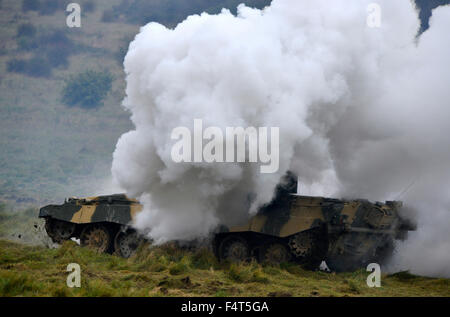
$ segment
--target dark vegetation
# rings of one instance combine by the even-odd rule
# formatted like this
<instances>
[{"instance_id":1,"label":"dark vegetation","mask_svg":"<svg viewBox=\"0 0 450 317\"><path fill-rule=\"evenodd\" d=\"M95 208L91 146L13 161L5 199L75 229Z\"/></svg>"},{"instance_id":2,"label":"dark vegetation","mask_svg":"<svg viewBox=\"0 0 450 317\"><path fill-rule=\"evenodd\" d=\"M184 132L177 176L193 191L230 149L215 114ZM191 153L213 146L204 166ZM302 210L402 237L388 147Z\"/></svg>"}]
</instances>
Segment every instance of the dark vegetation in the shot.
<instances>
[{"instance_id":1,"label":"dark vegetation","mask_svg":"<svg viewBox=\"0 0 450 317\"><path fill-rule=\"evenodd\" d=\"M122 67L130 42L133 40L134 36L134 35L130 36L127 36L121 39L121 43L116 53L115 54L115 58L116 60L119 64Z\"/></svg>"},{"instance_id":2,"label":"dark vegetation","mask_svg":"<svg viewBox=\"0 0 450 317\"><path fill-rule=\"evenodd\" d=\"M22 3L22 11L25 12L31 11L35 11L39 10L40 6L40 1L38 0L23 0Z\"/></svg>"},{"instance_id":3,"label":"dark vegetation","mask_svg":"<svg viewBox=\"0 0 450 317\"><path fill-rule=\"evenodd\" d=\"M188 16L194 14L199 14L203 12L207 12L212 14L220 12L222 8L229 8L231 12L236 13L236 7L241 3L245 3L249 6L258 8L262 8L270 4L271 0L190 0L155 0L151 1L143 0L124 0L118 5L105 11L102 18L102 22L118 22L122 14L124 18L124 22L134 24L142 25L152 21L158 22L168 26L173 26L184 20Z\"/></svg>"},{"instance_id":4,"label":"dark vegetation","mask_svg":"<svg viewBox=\"0 0 450 317\"><path fill-rule=\"evenodd\" d=\"M69 106L77 106L88 109L101 106L104 99L111 89L112 81L112 75L108 72L98 72L89 70L70 77L67 81L62 94L63 102Z\"/></svg>"},{"instance_id":5,"label":"dark vegetation","mask_svg":"<svg viewBox=\"0 0 450 317\"><path fill-rule=\"evenodd\" d=\"M97 7L94 1L95 0L90 0L83 2L81 6L81 9L85 12L91 13L95 11Z\"/></svg>"},{"instance_id":6,"label":"dark vegetation","mask_svg":"<svg viewBox=\"0 0 450 317\"><path fill-rule=\"evenodd\" d=\"M36 56L29 60L17 59L11 59L7 64L7 71L21 73L34 77L49 77L51 74L51 66L48 60L44 58Z\"/></svg>"},{"instance_id":7,"label":"dark vegetation","mask_svg":"<svg viewBox=\"0 0 450 317\"><path fill-rule=\"evenodd\" d=\"M34 37L36 33L36 28L31 24L29 23L20 24L17 30L17 36L18 38L23 37Z\"/></svg>"},{"instance_id":8,"label":"dark vegetation","mask_svg":"<svg viewBox=\"0 0 450 317\"><path fill-rule=\"evenodd\" d=\"M145 0L123 0L120 4L104 11L102 19L103 22L122 22L141 25L145 24L151 21L155 21L170 27L174 26L185 19L189 15L205 12L212 14L217 14L224 8L228 8L234 14L236 14L236 9L239 4L244 3L248 6L260 9L270 4L272 0L174 0L155 0L151 1ZM422 22L420 32L421 33L429 27L428 21L431 15L431 11L438 6L449 4L450 0L415 0L416 4L420 11L419 15ZM123 21L119 18L123 16Z\"/></svg>"},{"instance_id":9,"label":"dark vegetation","mask_svg":"<svg viewBox=\"0 0 450 317\"><path fill-rule=\"evenodd\" d=\"M67 68L69 63L68 59L76 50L74 45L67 35L64 30L38 31L34 25L27 23L18 26L16 40L19 51L28 52L32 52L33 56L30 58L12 58L7 63L7 71L20 73L34 77L50 77L53 68Z\"/></svg>"},{"instance_id":10,"label":"dark vegetation","mask_svg":"<svg viewBox=\"0 0 450 317\"><path fill-rule=\"evenodd\" d=\"M65 11L68 4L74 2L69 0L22 0L22 11L24 12L33 11L37 11L41 15L52 15L59 11ZM82 11L90 13L96 11L96 5L94 0L88 0L81 2L75 2L80 4Z\"/></svg>"}]
</instances>

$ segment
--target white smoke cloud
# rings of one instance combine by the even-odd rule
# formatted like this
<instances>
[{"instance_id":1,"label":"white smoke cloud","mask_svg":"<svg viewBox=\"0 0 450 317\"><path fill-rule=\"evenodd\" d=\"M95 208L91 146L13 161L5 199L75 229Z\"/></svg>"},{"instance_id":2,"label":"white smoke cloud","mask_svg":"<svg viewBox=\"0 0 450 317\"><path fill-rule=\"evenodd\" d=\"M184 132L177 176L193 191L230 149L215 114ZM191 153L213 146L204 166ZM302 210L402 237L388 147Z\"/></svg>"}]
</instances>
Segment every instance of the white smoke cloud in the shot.
<instances>
[{"instance_id":1,"label":"white smoke cloud","mask_svg":"<svg viewBox=\"0 0 450 317\"><path fill-rule=\"evenodd\" d=\"M420 22L410 1L378 1L382 10L380 29L366 26L367 6L371 1L317 1L274 0L269 8L258 10L239 5L237 17L226 10L217 15L202 14L189 17L172 30L154 22L144 26L131 44L125 60L127 86L124 106L131 111L131 118L136 128L120 137L115 150L112 171L115 179L130 195L141 199L145 208L138 218L137 227L149 230L149 235L158 242L174 239L189 239L207 235L218 223L234 224L245 218L248 213L272 198L273 190L282 175L290 168L299 175L302 193L368 198L374 200L395 199L409 184L414 183L401 198L418 209L419 229L399 249L394 265L418 273L450 276L450 237L448 233L450 198L449 90L450 40L446 33L450 25L450 7L441 7L434 10L429 29L416 40ZM259 174L259 164L225 163L174 163L171 158L171 129L180 126L192 127L194 118L201 118L205 126L280 127L280 170L274 174ZM249 192L257 194L250 206Z\"/></svg>"}]
</instances>

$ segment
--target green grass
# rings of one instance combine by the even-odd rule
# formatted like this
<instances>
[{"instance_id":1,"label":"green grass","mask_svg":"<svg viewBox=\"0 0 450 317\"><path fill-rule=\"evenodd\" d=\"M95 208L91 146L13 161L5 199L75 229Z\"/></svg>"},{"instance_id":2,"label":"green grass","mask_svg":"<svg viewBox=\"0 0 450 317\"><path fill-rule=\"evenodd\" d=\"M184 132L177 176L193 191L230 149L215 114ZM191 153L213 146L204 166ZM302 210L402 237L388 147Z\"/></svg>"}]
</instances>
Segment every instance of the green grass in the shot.
<instances>
[{"instance_id":1,"label":"green grass","mask_svg":"<svg viewBox=\"0 0 450 317\"><path fill-rule=\"evenodd\" d=\"M263 266L257 263L245 263L239 264L219 263L209 250L205 249L190 251L178 248L172 244L156 247L143 246L134 257L127 259L120 258L113 255L97 254L70 241L63 244L60 248L50 249L40 246L31 246L0 240L0 296L193 296L450 296L450 279L421 277L404 272L382 276L382 286L378 288L369 288L366 284L367 273L363 270L351 273L329 274L331 273L305 271L294 264L288 264L281 266ZM67 288L66 283L67 275L66 268L69 263L78 263L81 268L81 288Z\"/></svg>"},{"instance_id":2,"label":"green grass","mask_svg":"<svg viewBox=\"0 0 450 317\"><path fill-rule=\"evenodd\" d=\"M122 0L96 0L96 11L82 15L82 28L66 30L65 15L58 11L53 15L40 15L36 12L21 13L21 1L2 0L0 13L0 148L0 199L11 203L31 205L62 201L65 196L92 194L102 189L103 181L110 173L111 155L118 137L132 127L127 113L119 106L124 96L125 83L123 70L117 59L126 44L138 31L138 26L116 21L112 23L100 22L103 11L119 4ZM405 272L382 276L382 288L368 288L365 281L368 273L364 271L341 274L305 271L295 265L287 264L280 267L262 266L256 263L240 264L219 263L209 250L186 251L170 245L150 249L144 248L133 258L128 260L108 255L98 255L69 242L57 249L46 248L52 245L44 231L42 221L36 218L38 208L32 207L25 210L13 210L0 204L0 296L280 296L446 296L450 294L449 280L421 277ZM21 74L6 72L7 62L12 58L30 59L37 53L19 49L16 37L18 27L26 22L35 26L37 35L50 30L64 29L77 49L69 58L67 68L53 68L50 78L35 78ZM90 110L66 107L60 99L65 79L71 75L88 69L107 70L116 78L102 108ZM73 262L80 263L82 272L82 288L72 290L66 286L66 265Z\"/></svg>"},{"instance_id":3,"label":"green grass","mask_svg":"<svg viewBox=\"0 0 450 317\"><path fill-rule=\"evenodd\" d=\"M0 204L0 296L450 296L450 280L423 277L404 272L399 272L389 275L382 275L382 288L369 288L366 284L366 279L369 273L362 270L357 272L335 274L307 271L295 264L287 263L278 266L262 265L255 262L247 263L220 263L208 248L202 248L192 251L180 248L174 242L157 247L141 246L136 255L128 260L113 255L97 254L69 240L57 249L45 233L43 220L37 218L37 208L29 208L22 210L13 210L4 204ZM81 267L81 288L74 289L66 287L67 269L68 263L78 263Z\"/></svg>"}]
</instances>

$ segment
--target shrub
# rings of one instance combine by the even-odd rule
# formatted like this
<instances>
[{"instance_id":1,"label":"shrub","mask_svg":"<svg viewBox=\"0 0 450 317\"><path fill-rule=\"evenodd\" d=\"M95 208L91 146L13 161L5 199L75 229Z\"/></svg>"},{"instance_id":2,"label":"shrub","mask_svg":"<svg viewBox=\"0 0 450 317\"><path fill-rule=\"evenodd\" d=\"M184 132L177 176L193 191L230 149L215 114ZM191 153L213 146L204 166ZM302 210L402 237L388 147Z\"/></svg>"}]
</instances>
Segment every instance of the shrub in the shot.
<instances>
[{"instance_id":1,"label":"shrub","mask_svg":"<svg viewBox=\"0 0 450 317\"><path fill-rule=\"evenodd\" d=\"M99 72L88 70L75 76L71 76L67 81L62 93L62 99L65 104L69 106L77 106L88 109L91 108L95 108L101 106L104 99L110 90L111 90L113 78L109 72Z\"/></svg>"},{"instance_id":2,"label":"shrub","mask_svg":"<svg viewBox=\"0 0 450 317\"><path fill-rule=\"evenodd\" d=\"M205 11L211 13L219 13L223 7L228 8L236 15L236 8L241 2L253 7L262 8L270 4L271 0L191 0L187 1L173 0L156 0L152 1L144 0L122 0L120 3L112 8L112 13L117 15L122 14L127 22L133 24L145 24L150 21L158 22L170 26L175 25L183 20L188 16L194 14L198 14Z\"/></svg>"},{"instance_id":3,"label":"shrub","mask_svg":"<svg viewBox=\"0 0 450 317\"><path fill-rule=\"evenodd\" d=\"M72 43L63 30L55 30L45 34L41 35L39 38L39 45L43 47L46 47L50 45L52 46L61 47L72 48Z\"/></svg>"},{"instance_id":4,"label":"shrub","mask_svg":"<svg viewBox=\"0 0 450 317\"><path fill-rule=\"evenodd\" d=\"M63 30L54 30L35 36L36 29L31 25L25 24L18 28L18 36L16 40L18 45L19 49L28 51L36 49L40 49L36 53L41 59L43 66L36 65L37 60L32 60L28 62L27 72L23 68L18 70L13 61L8 71L24 72L34 76L49 76L52 67L68 67L68 57L74 53L74 45ZM24 66L20 64L16 66Z\"/></svg>"},{"instance_id":5,"label":"shrub","mask_svg":"<svg viewBox=\"0 0 450 317\"><path fill-rule=\"evenodd\" d=\"M38 43L37 42L34 38L26 37L18 37L16 39L19 50L27 51L35 49L38 47Z\"/></svg>"},{"instance_id":6,"label":"shrub","mask_svg":"<svg viewBox=\"0 0 450 317\"><path fill-rule=\"evenodd\" d=\"M71 1L65 0L44 0L40 5L39 10L38 10L40 15L53 15L57 10L61 10L64 11L66 7Z\"/></svg>"},{"instance_id":7,"label":"shrub","mask_svg":"<svg viewBox=\"0 0 450 317\"><path fill-rule=\"evenodd\" d=\"M27 63L26 72L27 74L34 77L49 77L51 74L51 66L47 59L46 58L38 57L34 57Z\"/></svg>"},{"instance_id":8,"label":"shrub","mask_svg":"<svg viewBox=\"0 0 450 317\"><path fill-rule=\"evenodd\" d=\"M17 37L16 39L19 49L23 50L27 50L40 49L40 54L42 54L42 50L48 52L53 49L57 49L60 50L60 54L66 55L64 56L67 57L74 52L74 48L73 44L66 34L63 30L52 30L54 31L46 32L37 36L30 36L22 35Z\"/></svg>"},{"instance_id":9,"label":"shrub","mask_svg":"<svg viewBox=\"0 0 450 317\"><path fill-rule=\"evenodd\" d=\"M70 57L70 53L71 52L66 49L50 48L46 53L47 58L49 62L52 67L67 67L69 63L68 60L69 55Z\"/></svg>"},{"instance_id":10,"label":"shrub","mask_svg":"<svg viewBox=\"0 0 450 317\"><path fill-rule=\"evenodd\" d=\"M38 47L38 44L35 37L36 33L36 29L33 25L29 23L24 23L26 24L21 24L17 29L17 34L16 41L19 49L22 50L30 50L34 49Z\"/></svg>"},{"instance_id":11,"label":"shrub","mask_svg":"<svg viewBox=\"0 0 450 317\"><path fill-rule=\"evenodd\" d=\"M34 77L50 77L52 72L52 65L47 58L38 56L36 56L29 60L17 59L13 58L7 62L7 72L13 72L20 73Z\"/></svg>"},{"instance_id":12,"label":"shrub","mask_svg":"<svg viewBox=\"0 0 450 317\"><path fill-rule=\"evenodd\" d=\"M116 61L120 64L118 65L123 65L125 56L126 56L128 50L128 46L121 46L118 50L115 55Z\"/></svg>"},{"instance_id":13,"label":"shrub","mask_svg":"<svg viewBox=\"0 0 450 317\"><path fill-rule=\"evenodd\" d=\"M20 59L13 58L7 62L7 71L9 72L26 73L27 61Z\"/></svg>"},{"instance_id":14,"label":"shrub","mask_svg":"<svg viewBox=\"0 0 450 317\"><path fill-rule=\"evenodd\" d=\"M82 6L82 10L84 10L84 12L91 13L89 12L94 12L96 8L96 6L93 0L89 0L85 2L84 2Z\"/></svg>"},{"instance_id":15,"label":"shrub","mask_svg":"<svg viewBox=\"0 0 450 317\"><path fill-rule=\"evenodd\" d=\"M20 25L19 25L17 29L17 36L20 37L34 37L36 33L36 28L30 23L25 23Z\"/></svg>"},{"instance_id":16,"label":"shrub","mask_svg":"<svg viewBox=\"0 0 450 317\"><path fill-rule=\"evenodd\" d=\"M58 4L56 1L52 0L45 0L41 5L39 9L39 14L44 15L53 15L58 9Z\"/></svg>"},{"instance_id":17,"label":"shrub","mask_svg":"<svg viewBox=\"0 0 450 317\"><path fill-rule=\"evenodd\" d=\"M45 50L45 54L49 63L53 67L68 67L68 58L74 51L74 46L70 39L69 39L64 31L60 30L55 30L51 32L43 35L39 37L39 45Z\"/></svg>"},{"instance_id":18,"label":"shrub","mask_svg":"<svg viewBox=\"0 0 450 317\"><path fill-rule=\"evenodd\" d=\"M113 22L116 20L115 13L114 14L113 10L109 9L107 10L105 10L102 15L101 21L106 23Z\"/></svg>"},{"instance_id":19,"label":"shrub","mask_svg":"<svg viewBox=\"0 0 450 317\"><path fill-rule=\"evenodd\" d=\"M126 36L121 39L121 44L119 44L119 48L114 55L115 58L118 63L122 66L124 61L124 59L128 51L129 46L131 41L133 41L134 37L135 36Z\"/></svg>"},{"instance_id":20,"label":"shrub","mask_svg":"<svg viewBox=\"0 0 450 317\"><path fill-rule=\"evenodd\" d=\"M22 3L22 11L24 12L31 11L35 11L39 10L40 6L40 4L39 0L23 0Z\"/></svg>"},{"instance_id":21,"label":"shrub","mask_svg":"<svg viewBox=\"0 0 450 317\"><path fill-rule=\"evenodd\" d=\"M12 59L7 62L7 71L12 72L21 73L35 77L49 77L51 74L51 66L46 58L39 57L35 57L28 61L20 59Z\"/></svg>"}]
</instances>

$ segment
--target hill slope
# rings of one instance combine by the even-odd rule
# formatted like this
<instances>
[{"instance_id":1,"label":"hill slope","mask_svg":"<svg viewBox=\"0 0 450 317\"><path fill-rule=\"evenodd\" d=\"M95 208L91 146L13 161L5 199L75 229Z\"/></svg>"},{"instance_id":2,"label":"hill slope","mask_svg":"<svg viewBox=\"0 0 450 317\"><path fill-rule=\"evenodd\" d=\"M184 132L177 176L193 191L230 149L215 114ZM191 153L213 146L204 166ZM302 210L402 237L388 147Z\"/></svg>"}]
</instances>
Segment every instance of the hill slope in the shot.
<instances>
[{"instance_id":1,"label":"hill slope","mask_svg":"<svg viewBox=\"0 0 450 317\"><path fill-rule=\"evenodd\" d=\"M209 249L190 250L182 249L170 244L150 249L145 245L133 258L125 259L112 255L100 255L69 241L57 249L45 232L43 220L36 217L39 210L31 208L19 211L13 211L5 205L0 204L0 296L174 296L450 296L450 279L420 277L403 272L392 275L382 274L381 288L369 288L365 282L369 273L362 270L352 273L331 273L306 271L294 264L287 264L280 267L265 266L255 263L237 265L219 264ZM78 263L81 267L82 286L79 290L66 287L67 269L68 263Z\"/></svg>"},{"instance_id":2,"label":"hill slope","mask_svg":"<svg viewBox=\"0 0 450 317\"><path fill-rule=\"evenodd\" d=\"M128 115L120 106L124 93L125 84L122 66L122 59L127 50L128 44L139 30L139 26L149 21L157 21L171 28L191 14L204 12L217 13L224 7L234 12L238 4L243 2L262 9L271 0L80 0L82 11L82 28L67 28L66 23L66 7L70 0L45 1L41 0L1 0L0 5L0 157L0 200L16 203L41 204L60 201L67 196L82 196L109 192L105 185L110 175L112 156L118 136L133 128ZM112 88L101 106L93 109L84 109L76 107L68 107L62 103L61 92L69 76L86 70L109 71L113 76ZM423 10L421 16L424 29L432 8L449 0L415 0ZM23 71L23 62L30 63L31 68Z\"/></svg>"},{"instance_id":3,"label":"hill slope","mask_svg":"<svg viewBox=\"0 0 450 317\"><path fill-rule=\"evenodd\" d=\"M450 296L450 280L421 277L404 272L388 275L382 275L381 288L369 288L366 284L367 272L362 270L357 272L333 274L329 273L304 271L294 264L287 264L280 267L264 266L255 263L245 264L219 264L210 251L203 249L196 251L182 250L171 245L149 249L143 247L136 256L128 260L111 255L98 255L87 249L80 247L71 241L64 243L60 249L27 246L0 240L0 296L222 296L446 296ZM69 263L78 263L81 267L81 288L67 288L66 283L67 275L66 268Z\"/></svg>"}]
</instances>

